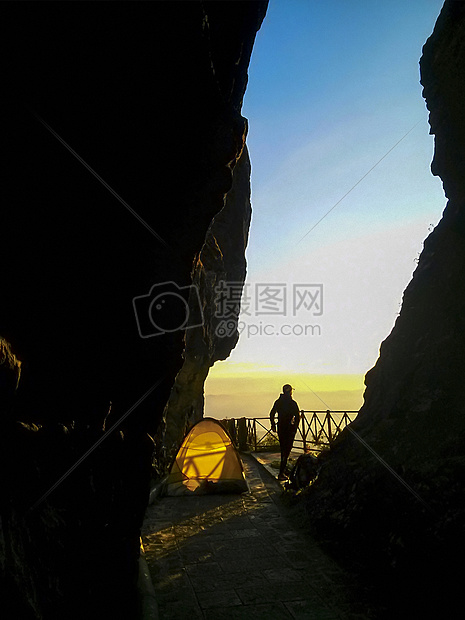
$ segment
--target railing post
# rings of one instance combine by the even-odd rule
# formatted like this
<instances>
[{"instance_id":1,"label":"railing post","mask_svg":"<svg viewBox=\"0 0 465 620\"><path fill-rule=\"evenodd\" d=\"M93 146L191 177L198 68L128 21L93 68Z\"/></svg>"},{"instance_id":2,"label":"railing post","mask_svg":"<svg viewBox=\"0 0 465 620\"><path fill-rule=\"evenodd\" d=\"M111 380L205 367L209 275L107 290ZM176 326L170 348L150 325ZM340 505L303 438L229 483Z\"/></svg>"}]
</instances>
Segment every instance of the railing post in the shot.
<instances>
[{"instance_id":1,"label":"railing post","mask_svg":"<svg viewBox=\"0 0 465 620\"><path fill-rule=\"evenodd\" d=\"M231 438L235 446L237 442L236 431L235 419L233 417L230 421L229 425L230 427L230 432Z\"/></svg>"},{"instance_id":2,"label":"railing post","mask_svg":"<svg viewBox=\"0 0 465 620\"><path fill-rule=\"evenodd\" d=\"M328 425L328 440L330 444L332 440L331 423L331 419L330 410L327 410L326 413Z\"/></svg>"},{"instance_id":3,"label":"railing post","mask_svg":"<svg viewBox=\"0 0 465 620\"><path fill-rule=\"evenodd\" d=\"M256 420L257 419L253 418L253 428L254 446L254 450L256 453L257 449L257 437L256 424Z\"/></svg>"},{"instance_id":4,"label":"railing post","mask_svg":"<svg viewBox=\"0 0 465 620\"><path fill-rule=\"evenodd\" d=\"M305 426L305 417L304 412L302 409L300 412L301 417L302 431L303 450L305 454L307 451L306 437Z\"/></svg>"},{"instance_id":5,"label":"railing post","mask_svg":"<svg viewBox=\"0 0 465 620\"><path fill-rule=\"evenodd\" d=\"M246 418L241 418L237 421L238 423L238 437L239 449L243 451L247 451L247 429Z\"/></svg>"}]
</instances>

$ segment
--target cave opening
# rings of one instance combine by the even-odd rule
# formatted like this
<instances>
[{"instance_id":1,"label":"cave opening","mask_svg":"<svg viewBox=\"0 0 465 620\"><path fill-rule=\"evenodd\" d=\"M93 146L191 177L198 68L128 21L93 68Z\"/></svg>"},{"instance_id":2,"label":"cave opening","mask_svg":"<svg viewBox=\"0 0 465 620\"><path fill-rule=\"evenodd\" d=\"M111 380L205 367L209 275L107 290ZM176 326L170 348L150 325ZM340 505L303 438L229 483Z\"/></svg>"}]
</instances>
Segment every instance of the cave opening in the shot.
<instances>
[{"instance_id":1,"label":"cave opening","mask_svg":"<svg viewBox=\"0 0 465 620\"><path fill-rule=\"evenodd\" d=\"M266 416L280 386L288 381L295 385L302 409L358 410L363 405L364 375L377 361L380 344L392 329L401 307L403 293L416 269L423 242L440 220L445 203L441 180L429 171L434 149L418 69L422 46L431 32L443 2L430 2L427 11L417 2L405 8L400 2L365 13L364 8L336 3L275 3L269 7L252 54L242 113L249 119L248 144L251 160L252 215L247 252L247 272L238 324L240 338L228 358L213 365L206 380L205 415L221 418L236 417L239 409L247 416ZM218 313L227 331L228 317L239 297L231 283Z\"/></svg>"}]
</instances>

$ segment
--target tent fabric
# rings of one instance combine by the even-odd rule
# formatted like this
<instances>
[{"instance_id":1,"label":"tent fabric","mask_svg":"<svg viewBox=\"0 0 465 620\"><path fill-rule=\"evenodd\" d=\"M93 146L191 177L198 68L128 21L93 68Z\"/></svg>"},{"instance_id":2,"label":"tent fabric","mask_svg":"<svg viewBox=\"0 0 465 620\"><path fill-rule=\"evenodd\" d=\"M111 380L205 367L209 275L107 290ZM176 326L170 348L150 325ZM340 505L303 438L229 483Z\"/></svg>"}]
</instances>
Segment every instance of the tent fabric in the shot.
<instances>
[{"instance_id":1,"label":"tent fabric","mask_svg":"<svg viewBox=\"0 0 465 620\"><path fill-rule=\"evenodd\" d=\"M204 418L193 426L186 435L172 465L169 473L165 482L165 493L171 496L175 495L217 493L241 493L248 490L240 457L228 434L220 422L212 418Z\"/></svg>"}]
</instances>

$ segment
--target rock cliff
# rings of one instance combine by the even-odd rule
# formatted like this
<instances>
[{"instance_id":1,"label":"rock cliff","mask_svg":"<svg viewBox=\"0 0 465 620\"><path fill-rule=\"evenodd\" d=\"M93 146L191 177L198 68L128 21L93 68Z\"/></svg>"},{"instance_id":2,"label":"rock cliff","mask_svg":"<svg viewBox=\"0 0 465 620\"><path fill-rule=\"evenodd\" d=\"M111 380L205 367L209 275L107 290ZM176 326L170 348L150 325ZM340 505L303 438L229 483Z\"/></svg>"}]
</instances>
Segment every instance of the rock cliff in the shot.
<instances>
[{"instance_id":1,"label":"rock cliff","mask_svg":"<svg viewBox=\"0 0 465 620\"><path fill-rule=\"evenodd\" d=\"M186 330L186 343L183 366L177 376L164 413L164 424L160 432L163 451L159 456L160 466L167 466L174 456L189 426L203 417L204 405L204 383L210 368L217 360L226 359L238 340L237 326L242 288L246 273L245 254L251 215L250 196L250 162L245 145L233 172L233 184L226 197L225 206L214 218L207 232L205 243L194 264L193 284L199 292L203 318L202 325Z\"/></svg>"},{"instance_id":2,"label":"rock cliff","mask_svg":"<svg viewBox=\"0 0 465 620\"><path fill-rule=\"evenodd\" d=\"M4 6L2 22L4 113L4 203L0 224L2 235L0 327L5 363L0 364L4 445L8 446L1 463L8 474L2 503L1 584L10 593L4 604L21 604L22 617L83 617L83 610L126 618L138 552L138 530L145 505L154 437L179 371L192 378L197 399L209 364L234 347L234 336L215 345L208 326L185 330L186 306L193 283L198 281L204 313L208 319L210 299L200 280L214 278L215 262L222 276L243 279L245 238L250 214L247 192L231 207L232 184L247 188L246 121L240 114L253 42L266 10L266 2L195 2L9 4ZM191 365L198 346L189 347L189 341L209 331L200 365ZM21 360L21 380L11 409L13 359ZM200 308L192 308L191 321Z\"/></svg>"},{"instance_id":3,"label":"rock cliff","mask_svg":"<svg viewBox=\"0 0 465 620\"><path fill-rule=\"evenodd\" d=\"M457 593L456 568L463 552L465 457L465 355L465 124L462 112L465 104L465 4L447 1L423 50L420 66L422 83L436 145L431 172L441 177L448 202L440 223L425 241L418 266L404 294L401 312L391 333L380 347L380 355L375 367L366 374L364 403L356 420L338 439L327 456L319 480L309 492L307 508L313 525L321 535L338 542L340 548L369 567L381 570L379 583L391 613L417 613L425 606L440 608L446 598Z\"/></svg>"}]
</instances>

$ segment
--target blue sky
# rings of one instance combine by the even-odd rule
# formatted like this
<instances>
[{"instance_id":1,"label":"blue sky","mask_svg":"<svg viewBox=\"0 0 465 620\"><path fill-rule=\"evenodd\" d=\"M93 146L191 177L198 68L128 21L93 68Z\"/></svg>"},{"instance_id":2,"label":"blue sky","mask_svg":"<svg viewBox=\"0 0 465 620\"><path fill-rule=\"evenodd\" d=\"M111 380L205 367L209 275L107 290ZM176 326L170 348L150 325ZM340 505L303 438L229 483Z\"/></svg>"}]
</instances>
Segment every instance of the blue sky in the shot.
<instances>
[{"instance_id":1,"label":"blue sky","mask_svg":"<svg viewBox=\"0 0 465 620\"><path fill-rule=\"evenodd\" d=\"M318 322L322 332L319 337L243 336L228 361L220 363L232 369L245 363L285 371L363 375L376 362L380 342L389 334L400 308L403 292L410 279L426 236L439 220L446 203L440 179L431 176L430 167L434 144L429 132L428 117L419 82L419 61L424 43L431 33L443 3L437 0L271 0L266 18L257 36L249 70L249 81L242 112L249 120L248 144L252 163L252 222L247 253L249 288L263 282L308 283L321 283L324 288L324 316L272 317L277 327L285 320ZM386 154L384 159L325 217L328 211ZM243 317L244 321L258 324L262 317ZM302 241L303 237L321 218L325 218ZM401 139L393 151L385 154Z\"/></svg>"},{"instance_id":2,"label":"blue sky","mask_svg":"<svg viewBox=\"0 0 465 620\"><path fill-rule=\"evenodd\" d=\"M250 121L249 144L252 160L255 221L251 239L250 258L262 259L262 241L268 241L270 229L280 214L279 236L290 234L289 244L295 243L294 231L308 222L308 230L401 138L416 124L420 123L387 160L363 182L358 193L359 199L353 207L346 198L338 208L338 217L325 222L326 226L342 225L345 233L348 219L355 227L364 223L352 218L355 210L369 226L375 221L384 223L425 211L437 198L436 179L429 179L428 187L424 187L434 142L428 135L427 114L421 94L418 64L422 46L431 32L442 2L422 0L403 2L397 1L271 0L267 16L257 38L249 73L249 84L244 101L243 113ZM404 200L393 200L386 190L393 182L404 189ZM374 206L371 194L382 192L386 196ZM270 193L276 197L269 201Z\"/></svg>"}]
</instances>

